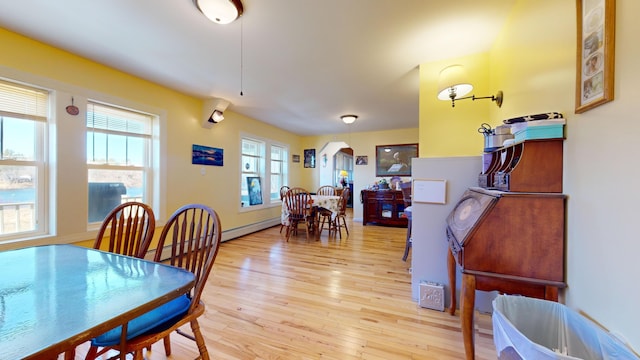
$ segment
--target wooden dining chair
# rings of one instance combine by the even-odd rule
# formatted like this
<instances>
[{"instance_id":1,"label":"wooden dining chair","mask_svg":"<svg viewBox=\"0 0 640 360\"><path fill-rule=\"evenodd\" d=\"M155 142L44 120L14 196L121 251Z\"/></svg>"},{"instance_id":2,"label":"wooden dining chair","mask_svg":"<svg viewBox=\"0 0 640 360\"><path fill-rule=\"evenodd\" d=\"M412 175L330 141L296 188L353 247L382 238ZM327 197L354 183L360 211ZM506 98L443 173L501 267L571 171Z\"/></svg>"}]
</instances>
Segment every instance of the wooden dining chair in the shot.
<instances>
[{"instance_id":1,"label":"wooden dining chair","mask_svg":"<svg viewBox=\"0 0 640 360\"><path fill-rule=\"evenodd\" d=\"M329 209L319 208L317 212L318 216L317 220L319 225L318 236L323 229L325 223L329 224L328 229L331 230L331 219L332 213ZM336 196L336 188L330 185L325 185L320 187L316 191L316 195L323 196Z\"/></svg>"},{"instance_id":2,"label":"wooden dining chair","mask_svg":"<svg viewBox=\"0 0 640 360\"><path fill-rule=\"evenodd\" d=\"M339 210L333 222L333 231L338 232L340 239L342 235L341 228L344 228L348 237L349 231L346 222L346 212L347 204L350 193L350 188L344 188L340 196L339 205Z\"/></svg>"},{"instance_id":3,"label":"wooden dining chair","mask_svg":"<svg viewBox=\"0 0 640 360\"><path fill-rule=\"evenodd\" d=\"M336 188L330 185L325 185L319 187L316 192L316 195L329 196L335 196L336 194Z\"/></svg>"},{"instance_id":4,"label":"wooden dining chair","mask_svg":"<svg viewBox=\"0 0 640 360\"><path fill-rule=\"evenodd\" d=\"M144 258L154 234L155 230L155 216L153 210L149 205L138 202L127 202L117 206L106 216L101 225L93 245L94 249L101 249L114 253L142 258Z\"/></svg>"},{"instance_id":5,"label":"wooden dining chair","mask_svg":"<svg viewBox=\"0 0 640 360\"><path fill-rule=\"evenodd\" d=\"M311 219L312 213L311 211L312 199L309 193L305 190L301 188L292 188L287 193L284 200L288 215L288 225L286 233L286 238L288 242L292 233L297 234L297 229L300 224L305 224L307 238L308 239L310 230L313 225L313 219Z\"/></svg>"},{"instance_id":6,"label":"wooden dining chair","mask_svg":"<svg viewBox=\"0 0 640 360\"><path fill-rule=\"evenodd\" d=\"M119 254L140 258L144 258L152 240L155 230L155 216L153 210L149 205L139 202L127 202L117 206L109 212L101 224L92 248ZM70 360L75 358L75 348L65 351L65 360Z\"/></svg>"},{"instance_id":7,"label":"wooden dining chair","mask_svg":"<svg viewBox=\"0 0 640 360\"><path fill-rule=\"evenodd\" d=\"M205 313L205 305L200 299L218 252L221 236L221 227L219 218L216 212L208 206L197 204L190 204L180 208L169 218L160 235L154 261L167 263L184 269L195 274L195 284L191 291L129 322L127 336L126 353L133 353L134 360L143 360L143 350L162 339L167 357L171 354L170 334L174 331L196 342L200 355L200 359L209 360L209 356L197 318ZM118 327L92 340L87 359L92 359L108 350L120 348L121 327ZM184 332L178 328L188 323L191 327L192 335ZM163 260L162 249L166 246L170 249L169 259Z\"/></svg>"}]
</instances>

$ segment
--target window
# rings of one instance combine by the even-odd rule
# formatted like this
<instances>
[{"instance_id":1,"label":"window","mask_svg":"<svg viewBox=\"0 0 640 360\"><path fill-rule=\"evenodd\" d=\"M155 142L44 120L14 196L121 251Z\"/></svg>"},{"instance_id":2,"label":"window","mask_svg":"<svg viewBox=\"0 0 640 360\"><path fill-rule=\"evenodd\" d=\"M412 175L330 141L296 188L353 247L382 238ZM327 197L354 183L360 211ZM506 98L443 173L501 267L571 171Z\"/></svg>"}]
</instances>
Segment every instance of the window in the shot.
<instances>
[{"instance_id":1,"label":"window","mask_svg":"<svg viewBox=\"0 0 640 360\"><path fill-rule=\"evenodd\" d=\"M261 140L253 138L243 137L241 143L242 148L241 165L241 207L254 207L279 202L279 190L281 186L287 184L288 172L288 148L283 145L273 143L267 140ZM265 197L265 189L268 189L268 195ZM265 149L269 149L268 153ZM269 164L268 168L265 164Z\"/></svg>"},{"instance_id":2,"label":"window","mask_svg":"<svg viewBox=\"0 0 640 360\"><path fill-rule=\"evenodd\" d=\"M88 195L88 223L101 222L111 209L124 202L131 201L140 201L150 204L151 179L152 129L154 116L144 113L93 102L89 102L87 109L87 139Z\"/></svg>"},{"instance_id":3,"label":"window","mask_svg":"<svg viewBox=\"0 0 640 360\"><path fill-rule=\"evenodd\" d=\"M280 196L279 191L281 187L287 183L287 178L288 170L287 166L288 152L285 147L277 145L271 145L271 172L270 176L271 180L270 185L270 201L280 201Z\"/></svg>"},{"instance_id":4,"label":"window","mask_svg":"<svg viewBox=\"0 0 640 360\"><path fill-rule=\"evenodd\" d=\"M10 82L0 81L0 239L8 239L20 236L42 234L47 231L45 217L46 201L45 184L47 165L45 157L46 141L45 133L49 112L49 95L48 91Z\"/></svg>"}]
</instances>

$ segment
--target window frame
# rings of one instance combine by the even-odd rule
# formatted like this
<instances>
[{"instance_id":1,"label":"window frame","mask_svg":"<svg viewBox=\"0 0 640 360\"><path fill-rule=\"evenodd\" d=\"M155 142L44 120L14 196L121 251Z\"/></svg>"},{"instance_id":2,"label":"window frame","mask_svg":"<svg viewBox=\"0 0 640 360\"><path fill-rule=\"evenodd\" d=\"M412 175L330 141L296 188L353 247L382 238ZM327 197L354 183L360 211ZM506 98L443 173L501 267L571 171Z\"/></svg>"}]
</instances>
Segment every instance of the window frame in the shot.
<instances>
[{"instance_id":1,"label":"window frame","mask_svg":"<svg viewBox=\"0 0 640 360\"><path fill-rule=\"evenodd\" d=\"M28 167L34 167L36 175L35 183L35 197L33 206L35 214L33 220L34 228L26 231L18 231L4 234L0 234L0 244L12 242L19 239L40 237L50 234L50 224L48 212L49 206L49 182L50 161L48 153L49 139L49 128L51 121L52 105L54 97L51 89L46 88L14 79L0 78L0 83L5 84L10 87L16 87L22 91L37 94L32 96L25 96L24 99L33 101L30 112L13 109L0 110L0 118L7 118L32 122L35 127L33 156L32 160L5 159L0 153L0 165L5 166ZM15 98L7 100L13 104L13 100L19 100ZM20 210L16 209L18 216Z\"/></svg>"},{"instance_id":2,"label":"window frame","mask_svg":"<svg viewBox=\"0 0 640 360\"><path fill-rule=\"evenodd\" d=\"M289 166L288 159L290 151L289 145L281 142L247 133L241 133L239 144L239 164L240 162L239 177L240 184L239 193L239 200L238 204L240 212L254 211L273 207L277 206L281 206L279 195L275 198L271 199L271 168L272 162L271 155L272 147L276 147L281 148L284 153L282 161L284 174L279 175L282 179L282 185L287 185L289 180ZM250 141L258 143L262 145L259 169L257 173L261 180L262 193L263 199L262 204L256 205L242 206L243 189L245 180L244 175L250 176L256 172L249 173L245 172L244 168L243 159L245 155L243 151L245 141Z\"/></svg>"},{"instance_id":3,"label":"window frame","mask_svg":"<svg viewBox=\"0 0 640 360\"><path fill-rule=\"evenodd\" d=\"M115 164L107 162L105 163L90 163L88 155L85 163L87 178L86 187L89 188L89 171L94 170L121 171L143 171L142 181L144 187L142 195L142 199L131 199L127 201L140 201L145 203L152 207L156 213L158 208L157 201L158 197L154 189L154 184L158 183L154 176L154 164L158 163L153 159L157 153L157 144L154 140L154 136L157 132L156 128L161 115L152 113L142 110L121 106L117 104L91 99L87 99L87 110L85 114L85 136L88 137L90 132L113 135L145 139L146 143L144 147L142 156L143 160L143 164ZM148 133L133 132L128 132L121 129L117 130L91 127L87 126L88 118L91 106L96 106L105 108L109 108L141 117L148 118ZM89 231L98 229L102 221L89 222L89 212L87 210L87 228ZM85 145L85 152L88 153L89 142L87 141ZM89 197L87 198L87 209L89 210Z\"/></svg>"}]
</instances>

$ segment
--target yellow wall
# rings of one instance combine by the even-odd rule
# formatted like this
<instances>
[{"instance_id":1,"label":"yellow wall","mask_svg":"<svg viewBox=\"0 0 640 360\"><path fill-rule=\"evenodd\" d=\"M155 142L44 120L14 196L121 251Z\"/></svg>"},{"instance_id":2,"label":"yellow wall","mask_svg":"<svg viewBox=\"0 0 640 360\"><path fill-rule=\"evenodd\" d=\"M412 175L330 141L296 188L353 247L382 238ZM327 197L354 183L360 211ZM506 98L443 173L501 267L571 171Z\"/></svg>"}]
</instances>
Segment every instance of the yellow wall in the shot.
<instances>
[{"instance_id":1,"label":"yellow wall","mask_svg":"<svg viewBox=\"0 0 640 360\"><path fill-rule=\"evenodd\" d=\"M474 100L470 99L456 101L455 107L451 107L451 101L442 101L437 99L439 74L442 69L448 66L458 64L464 67L471 83L474 87L473 91L466 96L492 96L499 90L490 86L489 81L490 70L488 53L480 53L457 58L434 62L421 64L420 69L420 157L462 156L475 156L482 153L484 138L477 130L483 123L487 123L492 127L500 125L490 119L490 111L494 108L499 109L494 102L487 99Z\"/></svg>"},{"instance_id":2,"label":"yellow wall","mask_svg":"<svg viewBox=\"0 0 640 360\"><path fill-rule=\"evenodd\" d=\"M563 191L567 196L566 259L566 280L568 287L562 297L568 306L590 317L627 340L634 349L640 349L640 334L637 330L640 314L637 306L640 290L636 285L638 272L634 266L639 250L637 222L640 193L636 186L640 173L637 158L637 135L640 131L636 91L640 78L637 61L640 56L637 40L640 27L635 15L640 13L640 1L617 1L615 72L615 100L581 114L575 114L576 10L574 0L518 0L504 29L488 54L473 55L468 57L421 65L420 124L420 147L422 156L454 156L474 153L471 148L480 149L482 145L474 137L481 118L490 118L493 126L510 117L555 111L563 113L567 122L565 129ZM477 61L478 71L488 74L488 81L482 85L488 93L500 89L504 91L505 99L501 110L490 104L488 112L472 102L467 104L480 114L462 113L462 103L449 113L439 108L435 98L436 69L464 60ZM438 138L437 133L443 133L456 130L451 146Z\"/></svg>"},{"instance_id":3,"label":"yellow wall","mask_svg":"<svg viewBox=\"0 0 640 360\"><path fill-rule=\"evenodd\" d=\"M205 203L218 210L224 230L279 217L280 207L244 212L239 211L239 199L240 133L251 134L290 144L292 153L300 153L300 136L229 111L225 111L225 120L211 129L205 129L200 126L203 105L202 100L132 76L0 28L0 41L7 50L0 59L0 76L56 89L56 106L54 118L57 143L52 154L58 171L50 176L56 185L57 201L56 208L57 220L50 226L58 233L54 241L62 242L79 241L94 237L86 230L87 194L76 190L85 188L86 176L84 149L84 119L80 116L73 117L64 112L64 107L70 104L72 96L82 111L88 98L121 104L162 115L162 162L164 171L160 174L164 182L158 216L160 225L178 207L191 202ZM224 149L224 167L191 165L191 144L205 145ZM291 167L291 181L299 181L299 169ZM39 242L51 242L49 238Z\"/></svg>"}]
</instances>

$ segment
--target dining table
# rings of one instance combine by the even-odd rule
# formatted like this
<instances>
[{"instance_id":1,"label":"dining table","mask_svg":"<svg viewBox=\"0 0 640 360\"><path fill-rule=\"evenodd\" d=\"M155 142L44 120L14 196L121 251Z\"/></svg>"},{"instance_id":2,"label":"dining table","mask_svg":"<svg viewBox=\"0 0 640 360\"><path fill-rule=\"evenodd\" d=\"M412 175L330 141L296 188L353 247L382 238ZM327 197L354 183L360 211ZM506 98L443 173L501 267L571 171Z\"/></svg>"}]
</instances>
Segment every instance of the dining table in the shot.
<instances>
[{"instance_id":1,"label":"dining table","mask_svg":"<svg viewBox=\"0 0 640 360\"><path fill-rule=\"evenodd\" d=\"M340 202L341 196L327 195L317 195L313 194L309 196L311 196L312 202L311 206L312 210L314 209L322 208L331 211L331 219L333 222L339 213L340 207ZM289 226L289 219L288 221L289 214L288 209L284 201L282 202L281 221L282 226ZM314 224L314 228L315 226L318 224Z\"/></svg>"},{"instance_id":2,"label":"dining table","mask_svg":"<svg viewBox=\"0 0 640 360\"><path fill-rule=\"evenodd\" d=\"M74 245L43 245L0 252L0 359L55 359L61 354L118 326L122 326L121 347L126 346L126 331L128 322L145 313L188 292L194 286L195 278L193 273L180 268L136 258ZM126 353L121 350L120 358L125 359Z\"/></svg>"}]
</instances>

